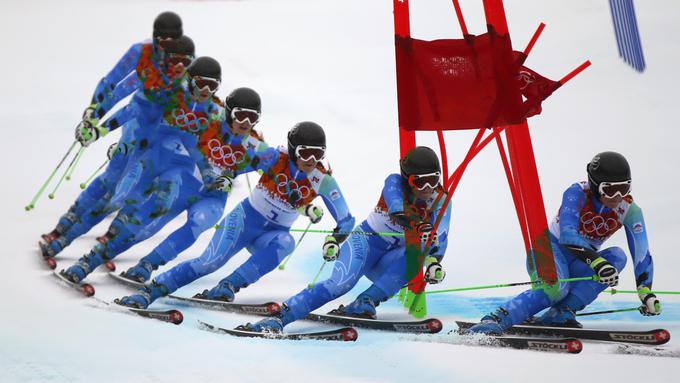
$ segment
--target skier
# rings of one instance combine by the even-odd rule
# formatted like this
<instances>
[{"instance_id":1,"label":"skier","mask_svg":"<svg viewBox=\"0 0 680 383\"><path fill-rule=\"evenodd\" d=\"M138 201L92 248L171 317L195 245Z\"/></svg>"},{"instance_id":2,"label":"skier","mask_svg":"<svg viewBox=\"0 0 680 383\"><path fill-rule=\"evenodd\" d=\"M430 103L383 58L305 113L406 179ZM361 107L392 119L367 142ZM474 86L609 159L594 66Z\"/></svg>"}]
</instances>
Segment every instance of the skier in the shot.
<instances>
[{"instance_id":1,"label":"skier","mask_svg":"<svg viewBox=\"0 0 680 383\"><path fill-rule=\"evenodd\" d=\"M630 252L633 260L637 289L642 305L638 308L641 314L647 316L661 314L660 300L651 292L653 277L653 262L649 252L646 228L641 210L630 195L631 185L631 174L629 164L623 155L615 152L604 152L596 155L587 166L588 182L574 183L564 192L561 208L549 227L551 242L558 278L597 276L597 281L582 281L559 284L559 297L553 301L542 289L525 291L504 304L494 313L484 316L480 323L468 329L474 333L499 333L514 325L521 323L545 308L551 308L539 318L535 319L536 324L553 326L582 327L575 319L575 313L587 307L604 289L618 285L619 274L626 264L626 254L620 247L612 247L600 250L603 243L622 227L625 227Z\"/></svg>"},{"instance_id":2,"label":"skier","mask_svg":"<svg viewBox=\"0 0 680 383\"><path fill-rule=\"evenodd\" d=\"M254 158L267 150L268 146L254 130L254 126L259 122L261 111L261 99L257 92L249 88L237 88L225 98L225 120L218 131L212 124L201 137L199 147L205 158L198 161L208 161L227 174L215 173L204 175L204 184L214 186L203 191L200 200L191 205L187 211L187 222L169 236L148 255L140 259L138 263L122 274L126 278L140 282L147 282L152 272L171 260L194 243L202 232L214 226L222 216L226 202L227 193L231 188L232 178L254 170L252 165Z\"/></svg>"},{"instance_id":3,"label":"skier","mask_svg":"<svg viewBox=\"0 0 680 383\"><path fill-rule=\"evenodd\" d=\"M250 196L244 200L222 220L208 247L200 257L183 262L158 276L150 284L139 290L137 294L122 298L119 303L126 306L145 308L159 297L167 295L201 277L216 271L244 247L252 254L249 259L212 289L204 291L200 297L231 302L239 290L255 282L272 270L294 249L294 241L288 230L300 214L308 217L312 223L318 223L323 215L323 210L311 202L320 195L338 225L334 234L326 236L322 251L330 257L338 254L340 244L348 237L344 233L352 229L355 221L348 208L344 198L336 181L320 162L325 157L326 141L324 130L317 123L307 121L298 123L289 131L287 150L283 147L271 150L258 157L256 167L264 172Z\"/></svg>"},{"instance_id":4,"label":"skier","mask_svg":"<svg viewBox=\"0 0 680 383\"><path fill-rule=\"evenodd\" d=\"M120 153L126 154L113 157L104 173L96 178L79 196L76 201L60 219L52 232L42 236L43 240L39 243L44 257L53 257L60 252L75 239L88 231L108 215L122 206L110 204L119 181L126 170L127 164L136 162L131 157L137 158L143 150L142 146L152 133L157 121L153 116L158 114L158 110L162 110L162 105L147 101L160 98L153 95L168 89L177 89L186 68L194 58L194 43L188 36L180 36L174 44L169 45L160 64L162 72L152 76L144 67L140 66L117 84L112 91L112 97L105 98L98 108L104 114L120 100L135 92L131 102L112 115L100 126L93 120L80 122L76 132L76 137L84 146L88 146L98 138L122 126L122 134L119 143L121 147ZM148 80L152 78L168 78L161 82ZM156 84L164 84L161 89ZM147 123L139 124L138 120Z\"/></svg>"},{"instance_id":5,"label":"skier","mask_svg":"<svg viewBox=\"0 0 680 383\"><path fill-rule=\"evenodd\" d=\"M381 232L404 233L405 228L415 229L424 247L431 235L432 243L426 261L425 281L432 284L441 282L446 274L440 263L446 251L449 226L450 208L445 212L436 233L433 225L446 196L440 181L441 170L436 153L428 147L419 146L409 151L400 164L402 174L391 174L387 178L376 208L355 230L367 234L352 234L338 253L324 252L323 259L328 262L336 259L333 273L329 279L302 291L284 302L279 316L268 318L254 324L246 324L246 330L282 332L283 327L294 321L304 318L314 310L350 291L363 275L374 283L347 306L341 305L330 314L376 319L376 306L392 297L408 282L405 238L401 236L379 236Z\"/></svg>"},{"instance_id":6,"label":"skier","mask_svg":"<svg viewBox=\"0 0 680 383\"><path fill-rule=\"evenodd\" d=\"M207 131L210 125L215 125L217 130L221 128L223 111L220 101L214 95L221 81L221 69L217 61L209 57L199 57L187 68L188 82L187 89L181 89L171 97L172 103L166 105L162 121L158 126L154 141L147 143L149 147L134 165L135 170L127 173L119 183L117 193L111 203L116 206L120 194L127 205L121 209L98 245L65 272L67 278L77 283L98 266L143 240L149 238L180 213L199 200L204 183L203 177L211 170L205 167L209 165L197 148L201 135ZM224 181L211 187L224 187ZM131 200L130 195L143 198Z\"/></svg>"}]
</instances>

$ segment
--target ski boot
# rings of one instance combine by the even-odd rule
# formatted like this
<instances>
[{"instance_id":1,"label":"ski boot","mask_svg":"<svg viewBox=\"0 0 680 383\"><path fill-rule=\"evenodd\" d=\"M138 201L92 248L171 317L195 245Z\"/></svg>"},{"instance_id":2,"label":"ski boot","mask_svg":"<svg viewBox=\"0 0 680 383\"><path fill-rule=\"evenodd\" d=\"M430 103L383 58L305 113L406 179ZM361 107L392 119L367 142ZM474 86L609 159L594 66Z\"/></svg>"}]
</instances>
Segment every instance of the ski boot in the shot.
<instances>
[{"instance_id":1,"label":"ski boot","mask_svg":"<svg viewBox=\"0 0 680 383\"><path fill-rule=\"evenodd\" d=\"M84 256L75 264L64 271L64 276L69 280L74 283L79 283L90 273L97 267L104 262L101 255L91 252Z\"/></svg>"},{"instance_id":2,"label":"ski boot","mask_svg":"<svg viewBox=\"0 0 680 383\"><path fill-rule=\"evenodd\" d=\"M61 232L60 232L56 229L55 229L49 233L41 235L42 240L47 244L48 244L61 236Z\"/></svg>"},{"instance_id":3,"label":"ski boot","mask_svg":"<svg viewBox=\"0 0 680 383\"><path fill-rule=\"evenodd\" d=\"M229 302L233 302L235 298L235 294L239 292L240 288L247 287L247 283L236 271L226 278L220 281L218 285L209 290L205 290L201 293L195 295L195 298L209 299Z\"/></svg>"},{"instance_id":4,"label":"ski boot","mask_svg":"<svg viewBox=\"0 0 680 383\"><path fill-rule=\"evenodd\" d=\"M115 302L120 305L140 309L147 309L150 304L160 297L169 295L169 293L166 286L155 281L152 281L152 283L138 290L137 294L126 296L120 299L116 299Z\"/></svg>"},{"instance_id":5,"label":"ski boot","mask_svg":"<svg viewBox=\"0 0 680 383\"><path fill-rule=\"evenodd\" d=\"M263 319L253 324L249 323L241 327L249 331L266 332L279 333L283 331L284 326L293 321L295 321L287 305L283 304L281 306L281 312L276 316Z\"/></svg>"},{"instance_id":6,"label":"ski boot","mask_svg":"<svg viewBox=\"0 0 680 383\"><path fill-rule=\"evenodd\" d=\"M472 333L489 334L500 335L503 331L512 326L512 323L507 311L500 307L496 312L484 316L479 323L469 328L465 333Z\"/></svg>"},{"instance_id":7,"label":"ski boot","mask_svg":"<svg viewBox=\"0 0 680 383\"><path fill-rule=\"evenodd\" d=\"M121 276L130 280L142 283L144 283L149 280L152 272L155 269L151 263L142 260L136 265L121 273Z\"/></svg>"},{"instance_id":8,"label":"ski boot","mask_svg":"<svg viewBox=\"0 0 680 383\"><path fill-rule=\"evenodd\" d=\"M369 295L365 294L360 294L355 300L347 306L340 305L338 309L331 310L328 314L333 315L346 316L369 319L376 319L377 317L376 307L377 305Z\"/></svg>"},{"instance_id":9,"label":"ski boot","mask_svg":"<svg viewBox=\"0 0 680 383\"><path fill-rule=\"evenodd\" d=\"M529 320L525 322L526 324L536 326L562 327L577 328L583 328L582 324L575 319L575 313L570 307L565 307L553 306L539 318L533 317Z\"/></svg>"}]
</instances>

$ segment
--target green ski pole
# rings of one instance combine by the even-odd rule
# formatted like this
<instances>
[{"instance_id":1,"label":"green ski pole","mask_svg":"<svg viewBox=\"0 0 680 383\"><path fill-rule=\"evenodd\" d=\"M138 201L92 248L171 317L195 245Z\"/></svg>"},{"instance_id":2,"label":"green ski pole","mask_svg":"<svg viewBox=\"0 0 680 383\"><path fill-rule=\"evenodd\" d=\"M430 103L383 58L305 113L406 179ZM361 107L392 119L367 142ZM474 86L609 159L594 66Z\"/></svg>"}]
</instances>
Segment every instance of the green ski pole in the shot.
<instances>
[{"instance_id":1,"label":"green ski pole","mask_svg":"<svg viewBox=\"0 0 680 383\"><path fill-rule=\"evenodd\" d=\"M286 265L292 257L294 255L295 251L299 246L312 224L311 220L307 227L307 228L297 242L292 253L286 257L286 258L278 267L279 270L284 270Z\"/></svg>"},{"instance_id":2,"label":"green ski pole","mask_svg":"<svg viewBox=\"0 0 680 383\"><path fill-rule=\"evenodd\" d=\"M321 273L325 266L328 262L324 260L319 270L313 280L307 287L309 289L313 288Z\"/></svg>"},{"instance_id":3,"label":"green ski pole","mask_svg":"<svg viewBox=\"0 0 680 383\"><path fill-rule=\"evenodd\" d=\"M638 294L640 293L636 290L618 290L613 288L604 291L605 293L609 293L613 295L616 294ZM676 295L680 294L680 291L649 291L648 293L659 295Z\"/></svg>"},{"instance_id":4,"label":"green ski pole","mask_svg":"<svg viewBox=\"0 0 680 383\"><path fill-rule=\"evenodd\" d=\"M539 281L534 281L511 283L505 284L487 285L457 288L441 290L425 291L425 294L431 294L451 292L467 291L476 290L488 289L509 287L527 285L540 284L545 282ZM561 279L556 282L560 283L580 281L587 281L596 280L595 276L590 277L580 277L564 279Z\"/></svg>"},{"instance_id":5,"label":"green ski pole","mask_svg":"<svg viewBox=\"0 0 680 383\"><path fill-rule=\"evenodd\" d=\"M109 162L108 158L103 164L99 166L91 176L84 182L80 184L80 188L84 190L87 186L98 173L109 163Z\"/></svg>"},{"instance_id":6,"label":"green ski pole","mask_svg":"<svg viewBox=\"0 0 680 383\"><path fill-rule=\"evenodd\" d=\"M36 194L27 206L25 206L25 210L28 211L34 208L35 204L42 194L56 173L63 164L72 151L75 147L78 142L76 139L71 145L59 163L55 168L47 179L39 189Z\"/></svg>"},{"instance_id":7,"label":"green ski pole","mask_svg":"<svg viewBox=\"0 0 680 383\"><path fill-rule=\"evenodd\" d=\"M583 316L596 315L614 313L620 312L639 311L639 308L635 307L636 308L617 309L601 311L590 312L582 313L577 313L576 316Z\"/></svg>"},{"instance_id":8,"label":"green ski pole","mask_svg":"<svg viewBox=\"0 0 680 383\"><path fill-rule=\"evenodd\" d=\"M67 181L71 181L70 180L72 177L72 175L84 152L84 146L78 153L76 157L76 159L74 163L70 168L65 178L66 180Z\"/></svg>"},{"instance_id":9,"label":"green ski pole","mask_svg":"<svg viewBox=\"0 0 680 383\"><path fill-rule=\"evenodd\" d=\"M81 147L76 155L70 163L66 170L51 193L48 196L49 199L54 199L56 191L57 191L61 184L81 153L84 151L85 147Z\"/></svg>"}]
</instances>

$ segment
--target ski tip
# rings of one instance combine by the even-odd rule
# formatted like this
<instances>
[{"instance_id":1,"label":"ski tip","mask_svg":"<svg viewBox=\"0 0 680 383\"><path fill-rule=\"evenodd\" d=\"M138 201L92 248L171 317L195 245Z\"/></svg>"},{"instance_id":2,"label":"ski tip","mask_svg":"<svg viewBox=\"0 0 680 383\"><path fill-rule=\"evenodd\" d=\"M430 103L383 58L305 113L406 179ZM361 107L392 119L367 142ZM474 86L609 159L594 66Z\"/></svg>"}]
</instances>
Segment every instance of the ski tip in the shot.
<instances>
[{"instance_id":1,"label":"ski tip","mask_svg":"<svg viewBox=\"0 0 680 383\"><path fill-rule=\"evenodd\" d=\"M438 333L443 329L443 325L441 321L439 319L433 318L427 322L427 327L430 331L430 333Z\"/></svg>"},{"instance_id":2,"label":"ski tip","mask_svg":"<svg viewBox=\"0 0 680 383\"><path fill-rule=\"evenodd\" d=\"M671 337L671 335L669 331L665 329L658 329L660 330L656 330L656 332L654 335L657 341L657 345L661 345L666 343L670 341Z\"/></svg>"},{"instance_id":3,"label":"ski tip","mask_svg":"<svg viewBox=\"0 0 680 383\"><path fill-rule=\"evenodd\" d=\"M281 312L281 308L279 304L278 303L270 302L272 303L268 303L266 309L269 314L273 316L279 315Z\"/></svg>"},{"instance_id":4,"label":"ski tip","mask_svg":"<svg viewBox=\"0 0 680 383\"><path fill-rule=\"evenodd\" d=\"M49 268L53 270L56 269L57 265L56 261L52 258L46 258L45 261Z\"/></svg>"},{"instance_id":5,"label":"ski tip","mask_svg":"<svg viewBox=\"0 0 680 383\"><path fill-rule=\"evenodd\" d=\"M183 319L183 315L180 311L176 310L171 310L169 313L170 320L172 324L178 325L182 323L184 318Z\"/></svg>"},{"instance_id":6,"label":"ski tip","mask_svg":"<svg viewBox=\"0 0 680 383\"><path fill-rule=\"evenodd\" d=\"M85 296L90 297L94 295L95 294L95 290L93 286L89 284L82 284L82 290Z\"/></svg>"},{"instance_id":7,"label":"ski tip","mask_svg":"<svg viewBox=\"0 0 680 383\"><path fill-rule=\"evenodd\" d=\"M581 352L583 348L582 342L580 340L576 339L571 339L566 342L566 345L568 353L577 354Z\"/></svg>"},{"instance_id":8,"label":"ski tip","mask_svg":"<svg viewBox=\"0 0 680 383\"><path fill-rule=\"evenodd\" d=\"M349 327L348 328L342 329L341 334L343 342L344 341L356 341L358 338L358 333L356 329Z\"/></svg>"},{"instance_id":9,"label":"ski tip","mask_svg":"<svg viewBox=\"0 0 680 383\"><path fill-rule=\"evenodd\" d=\"M116 269L116 264L111 261L107 261L105 264L105 266L109 271L114 272Z\"/></svg>"}]
</instances>

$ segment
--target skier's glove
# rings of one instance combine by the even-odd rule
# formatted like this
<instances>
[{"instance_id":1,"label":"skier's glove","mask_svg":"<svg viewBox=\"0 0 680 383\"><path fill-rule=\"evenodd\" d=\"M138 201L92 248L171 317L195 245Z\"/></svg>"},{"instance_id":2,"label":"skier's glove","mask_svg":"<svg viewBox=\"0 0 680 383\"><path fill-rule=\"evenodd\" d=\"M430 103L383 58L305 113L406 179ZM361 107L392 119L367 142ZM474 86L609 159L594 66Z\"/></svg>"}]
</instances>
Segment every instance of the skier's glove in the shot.
<instances>
[{"instance_id":1,"label":"skier's glove","mask_svg":"<svg viewBox=\"0 0 680 383\"><path fill-rule=\"evenodd\" d=\"M334 261L339 257L340 247L335 237L331 235L326 236L324 245L323 246L323 259L328 262Z\"/></svg>"},{"instance_id":2,"label":"skier's glove","mask_svg":"<svg viewBox=\"0 0 680 383\"><path fill-rule=\"evenodd\" d=\"M438 237L437 233L433 231L433 226L430 224L425 222L421 222L416 226L416 230L419 236L422 245L425 245L432 236L432 239L430 245L435 247L438 243Z\"/></svg>"},{"instance_id":3,"label":"skier's glove","mask_svg":"<svg viewBox=\"0 0 680 383\"><path fill-rule=\"evenodd\" d=\"M105 136L109 131L105 128L96 126L91 123L87 121L82 121L76 126L75 137L81 144L83 147L87 147L101 137Z\"/></svg>"},{"instance_id":4,"label":"skier's glove","mask_svg":"<svg viewBox=\"0 0 680 383\"><path fill-rule=\"evenodd\" d=\"M86 121L91 123L93 125L98 125L98 118L96 112L97 108L97 104L91 104L91 105L87 107L83 113L82 120L82 121Z\"/></svg>"},{"instance_id":5,"label":"skier's glove","mask_svg":"<svg viewBox=\"0 0 680 383\"><path fill-rule=\"evenodd\" d=\"M226 175L221 175L216 177L213 183L210 188L210 189L215 190L219 190L228 193L232 190L233 183L233 179L230 177Z\"/></svg>"},{"instance_id":6,"label":"skier's glove","mask_svg":"<svg viewBox=\"0 0 680 383\"><path fill-rule=\"evenodd\" d=\"M426 265L427 263L426 271L424 277L425 281L430 284L436 284L442 282L446 276L446 272L436 258L432 257L426 257Z\"/></svg>"},{"instance_id":7,"label":"skier's glove","mask_svg":"<svg viewBox=\"0 0 680 383\"><path fill-rule=\"evenodd\" d=\"M655 294L651 293L651 290L647 287L642 285L637 287L638 295L642 303L642 304L639 308L640 313L645 316L653 316L661 314L661 306L659 301Z\"/></svg>"},{"instance_id":8,"label":"skier's glove","mask_svg":"<svg viewBox=\"0 0 680 383\"><path fill-rule=\"evenodd\" d=\"M308 217L313 224L319 223L322 218L324 213L322 208L311 204L309 204L297 210L299 213Z\"/></svg>"},{"instance_id":9,"label":"skier's glove","mask_svg":"<svg viewBox=\"0 0 680 383\"><path fill-rule=\"evenodd\" d=\"M600 283L607 285L610 287L614 287L618 285L619 275L618 271L605 259L601 257L597 257L599 258L594 259L590 264L591 269L593 269L597 275Z\"/></svg>"}]
</instances>

